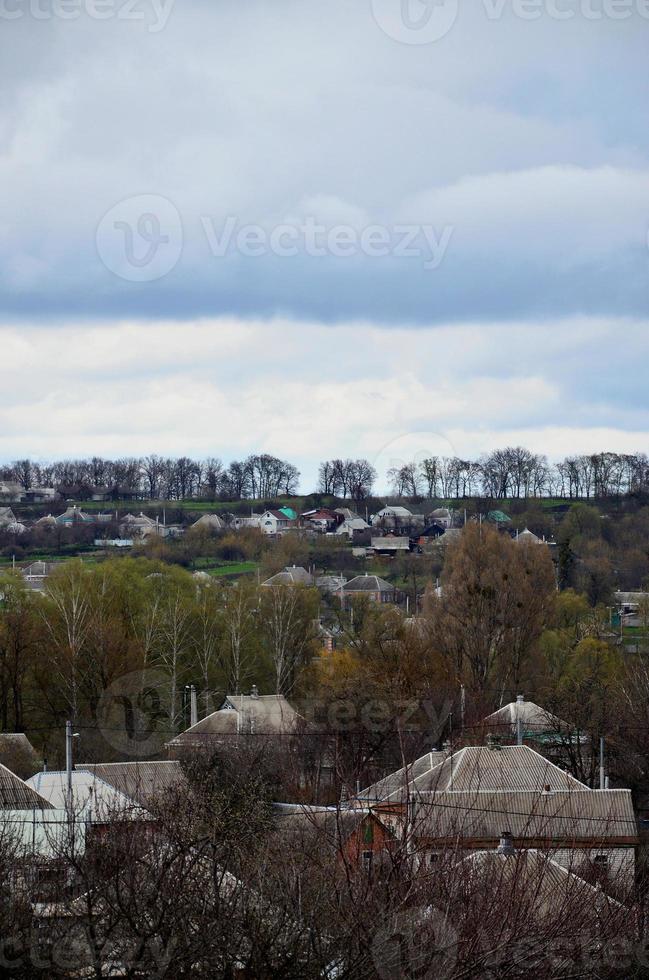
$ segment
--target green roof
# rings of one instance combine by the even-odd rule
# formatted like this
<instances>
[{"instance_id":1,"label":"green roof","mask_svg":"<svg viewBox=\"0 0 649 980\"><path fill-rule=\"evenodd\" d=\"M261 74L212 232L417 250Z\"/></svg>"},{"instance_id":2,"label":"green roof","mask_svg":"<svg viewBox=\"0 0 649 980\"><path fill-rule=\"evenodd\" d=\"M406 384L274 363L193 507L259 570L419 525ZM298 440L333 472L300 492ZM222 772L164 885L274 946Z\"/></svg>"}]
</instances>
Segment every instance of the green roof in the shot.
<instances>
[{"instance_id":1,"label":"green roof","mask_svg":"<svg viewBox=\"0 0 649 980\"><path fill-rule=\"evenodd\" d=\"M281 513L291 520L297 520L297 514L292 508L288 507L283 507L279 509Z\"/></svg>"},{"instance_id":2,"label":"green roof","mask_svg":"<svg viewBox=\"0 0 649 980\"><path fill-rule=\"evenodd\" d=\"M487 518L489 520L498 523L509 523L511 519L507 514L500 510L493 510L488 513Z\"/></svg>"}]
</instances>

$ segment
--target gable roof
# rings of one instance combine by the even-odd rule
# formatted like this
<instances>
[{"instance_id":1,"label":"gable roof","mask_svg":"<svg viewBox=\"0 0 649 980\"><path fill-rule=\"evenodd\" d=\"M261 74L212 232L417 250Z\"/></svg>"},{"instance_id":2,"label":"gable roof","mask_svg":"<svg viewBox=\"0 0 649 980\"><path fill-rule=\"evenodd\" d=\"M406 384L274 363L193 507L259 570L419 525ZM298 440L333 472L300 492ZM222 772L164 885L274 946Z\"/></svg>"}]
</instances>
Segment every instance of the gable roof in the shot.
<instances>
[{"instance_id":1,"label":"gable roof","mask_svg":"<svg viewBox=\"0 0 649 980\"><path fill-rule=\"evenodd\" d=\"M90 773L133 801L146 807L159 797L181 785L185 779L179 761L134 761L128 762L80 765L76 768Z\"/></svg>"},{"instance_id":2,"label":"gable roof","mask_svg":"<svg viewBox=\"0 0 649 980\"><path fill-rule=\"evenodd\" d=\"M5 810L50 809L52 804L45 798L32 786L30 781L24 781L5 766L0 763L0 809Z\"/></svg>"},{"instance_id":3,"label":"gable roof","mask_svg":"<svg viewBox=\"0 0 649 980\"><path fill-rule=\"evenodd\" d=\"M515 541L522 543L540 544L544 543L540 537L535 534L526 527L523 531L516 534Z\"/></svg>"}]
</instances>

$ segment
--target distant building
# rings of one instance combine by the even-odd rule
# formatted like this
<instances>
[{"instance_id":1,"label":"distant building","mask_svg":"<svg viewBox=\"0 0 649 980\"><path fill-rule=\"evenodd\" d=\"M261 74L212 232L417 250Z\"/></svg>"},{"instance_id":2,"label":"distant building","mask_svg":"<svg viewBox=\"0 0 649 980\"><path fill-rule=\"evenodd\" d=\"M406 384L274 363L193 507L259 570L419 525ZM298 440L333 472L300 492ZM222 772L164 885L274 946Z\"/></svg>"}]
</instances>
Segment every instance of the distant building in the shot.
<instances>
[{"instance_id":1,"label":"distant building","mask_svg":"<svg viewBox=\"0 0 649 980\"><path fill-rule=\"evenodd\" d=\"M392 603L396 601L398 594L396 589L389 583L375 575L360 575L353 578L345 584L343 591L344 596L348 598L353 598L359 596L366 596L370 601L378 603Z\"/></svg>"},{"instance_id":2,"label":"distant building","mask_svg":"<svg viewBox=\"0 0 649 980\"><path fill-rule=\"evenodd\" d=\"M193 529L211 531L219 531L225 529L225 523L219 515L215 514L204 514L196 521L191 525Z\"/></svg>"},{"instance_id":3,"label":"distant building","mask_svg":"<svg viewBox=\"0 0 649 980\"><path fill-rule=\"evenodd\" d=\"M272 576L262 583L262 587L296 586L295 585L309 586L313 585L314 581L313 577L305 568L293 565L285 567L282 571Z\"/></svg>"},{"instance_id":4,"label":"distant building","mask_svg":"<svg viewBox=\"0 0 649 980\"><path fill-rule=\"evenodd\" d=\"M283 695L259 695L254 687L251 695L228 695L219 710L213 712L170 741L167 745L168 750L173 754L186 750L209 749L224 739L230 740L232 736L246 735L269 736L294 734L304 721Z\"/></svg>"}]
</instances>

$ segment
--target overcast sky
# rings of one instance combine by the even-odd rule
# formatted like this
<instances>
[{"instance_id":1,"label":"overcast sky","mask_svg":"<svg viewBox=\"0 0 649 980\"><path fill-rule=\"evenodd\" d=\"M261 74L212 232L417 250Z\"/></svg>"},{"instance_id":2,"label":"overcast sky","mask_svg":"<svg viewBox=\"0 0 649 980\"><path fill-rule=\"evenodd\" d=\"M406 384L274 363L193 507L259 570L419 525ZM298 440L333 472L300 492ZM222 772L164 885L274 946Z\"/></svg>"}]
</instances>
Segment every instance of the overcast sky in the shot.
<instances>
[{"instance_id":1,"label":"overcast sky","mask_svg":"<svg viewBox=\"0 0 649 980\"><path fill-rule=\"evenodd\" d=\"M382 468L419 452L474 454L515 441L552 456L595 449L649 450L649 409L646 378L649 314L649 2L637 0L473 0L459 8L456 0L329 0L325 2L154 0L0 0L0 426L0 458L159 453L234 456L265 450L294 460L311 486L318 460L334 454L366 455Z\"/></svg>"}]
</instances>

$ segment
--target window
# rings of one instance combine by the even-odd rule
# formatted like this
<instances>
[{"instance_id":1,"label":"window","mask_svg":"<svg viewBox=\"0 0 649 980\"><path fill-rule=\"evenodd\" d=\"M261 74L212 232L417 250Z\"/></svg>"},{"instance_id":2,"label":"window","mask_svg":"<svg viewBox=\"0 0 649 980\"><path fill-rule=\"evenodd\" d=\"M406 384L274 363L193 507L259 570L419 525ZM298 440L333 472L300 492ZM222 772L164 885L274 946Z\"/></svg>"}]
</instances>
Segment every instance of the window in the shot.
<instances>
[{"instance_id":1,"label":"window","mask_svg":"<svg viewBox=\"0 0 649 980\"><path fill-rule=\"evenodd\" d=\"M372 851L362 851L362 864L363 868L366 872L370 872L372 868L373 856Z\"/></svg>"}]
</instances>

